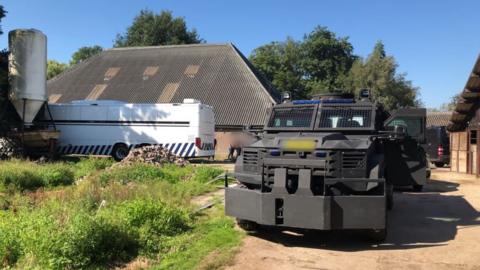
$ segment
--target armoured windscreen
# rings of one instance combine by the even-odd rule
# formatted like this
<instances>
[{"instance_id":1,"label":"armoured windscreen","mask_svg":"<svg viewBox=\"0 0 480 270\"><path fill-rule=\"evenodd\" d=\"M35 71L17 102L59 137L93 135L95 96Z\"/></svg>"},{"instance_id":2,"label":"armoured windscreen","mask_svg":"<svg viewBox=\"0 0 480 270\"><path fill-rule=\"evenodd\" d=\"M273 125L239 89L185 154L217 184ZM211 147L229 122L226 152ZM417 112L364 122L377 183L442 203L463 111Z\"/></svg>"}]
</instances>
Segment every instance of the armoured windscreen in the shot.
<instances>
[{"instance_id":1,"label":"armoured windscreen","mask_svg":"<svg viewBox=\"0 0 480 270\"><path fill-rule=\"evenodd\" d=\"M318 128L369 128L371 124L372 109L349 107L321 107L320 118Z\"/></svg>"},{"instance_id":2,"label":"armoured windscreen","mask_svg":"<svg viewBox=\"0 0 480 270\"><path fill-rule=\"evenodd\" d=\"M314 107L290 107L288 108L277 108L273 110L272 115L268 124L268 127L277 128L310 128L312 123L313 117Z\"/></svg>"}]
</instances>

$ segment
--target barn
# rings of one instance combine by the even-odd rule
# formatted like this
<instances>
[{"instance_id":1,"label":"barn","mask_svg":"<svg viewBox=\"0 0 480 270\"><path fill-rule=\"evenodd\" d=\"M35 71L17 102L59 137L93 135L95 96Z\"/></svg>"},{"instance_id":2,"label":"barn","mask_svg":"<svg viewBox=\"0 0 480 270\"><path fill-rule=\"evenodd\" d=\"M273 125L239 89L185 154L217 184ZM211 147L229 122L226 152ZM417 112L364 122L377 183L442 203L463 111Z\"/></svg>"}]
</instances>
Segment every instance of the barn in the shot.
<instances>
[{"instance_id":1,"label":"barn","mask_svg":"<svg viewBox=\"0 0 480 270\"><path fill-rule=\"evenodd\" d=\"M255 69L245 56L231 43L225 44L204 44L119 48L109 49L77 65L48 81L47 86L50 103L63 103L75 100L117 100L133 103L180 103L186 98L198 99L204 103L213 106L216 119L217 152L221 155L226 153L233 133L241 131L245 126L261 127L266 119L268 109L274 104L279 102L280 95L267 79Z\"/></svg>"},{"instance_id":2,"label":"barn","mask_svg":"<svg viewBox=\"0 0 480 270\"><path fill-rule=\"evenodd\" d=\"M471 72L468 77L466 84L458 99L453 112L450 117L450 121L447 127L450 132L451 162L451 170L455 172L467 173L471 174L480 175L480 139L478 135L480 128L479 122L480 94L480 56L476 62Z\"/></svg>"}]
</instances>

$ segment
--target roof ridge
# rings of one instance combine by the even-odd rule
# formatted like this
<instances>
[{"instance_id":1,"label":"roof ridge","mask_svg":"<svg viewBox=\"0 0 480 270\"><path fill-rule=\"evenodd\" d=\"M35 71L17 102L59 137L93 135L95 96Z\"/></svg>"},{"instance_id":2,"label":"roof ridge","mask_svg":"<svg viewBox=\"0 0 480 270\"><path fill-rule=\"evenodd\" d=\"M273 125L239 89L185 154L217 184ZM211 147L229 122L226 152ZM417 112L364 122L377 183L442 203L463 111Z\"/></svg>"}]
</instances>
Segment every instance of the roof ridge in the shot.
<instances>
[{"instance_id":1,"label":"roof ridge","mask_svg":"<svg viewBox=\"0 0 480 270\"><path fill-rule=\"evenodd\" d=\"M270 91L276 91L275 87L270 83L263 73L257 71L253 65L249 61L238 49L234 44L230 42L231 43L227 43L242 60L241 62L245 65L252 75L257 78L259 82L262 86L262 88L273 103L278 103L278 102L274 97L272 92Z\"/></svg>"},{"instance_id":2,"label":"roof ridge","mask_svg":"<svg viewBox=\"0 0 480 270\"><path fill-rule=\"evenodd\" d=\"M153 49L158 48L156 49L168 48L189 47L198 47L223 46L227 46L232 43L203 43L187 44L167 45L146 46L139 46L125 47L121 47L105 49L104 51L111 51L130 50Z\"/></svg>"}]
</instances>

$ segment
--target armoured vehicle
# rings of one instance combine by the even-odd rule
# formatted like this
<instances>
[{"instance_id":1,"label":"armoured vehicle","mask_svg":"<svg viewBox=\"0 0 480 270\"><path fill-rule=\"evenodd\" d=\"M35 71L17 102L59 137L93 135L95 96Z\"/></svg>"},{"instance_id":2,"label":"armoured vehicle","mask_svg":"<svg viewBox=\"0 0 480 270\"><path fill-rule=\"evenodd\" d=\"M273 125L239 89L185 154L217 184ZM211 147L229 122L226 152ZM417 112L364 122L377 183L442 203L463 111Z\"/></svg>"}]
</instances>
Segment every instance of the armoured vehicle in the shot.
<instances>
[{"instance_id":1,"label":"armoured vehicle","mask_svg":"<svg viewBox=\"0 0 480 270\"><path fill-rule=\"evenodd\" d=\"M235 165L235 176L241 185L227 187L225 195L226 203L225 210L227 215L236 217L240 226L249 230L259 225L265 225L307 229L331 230L346 229L366 229L375 240L383 240L386 235L386 210L393 207L393 186L413 186L418 192L426 181L426 160L425 153L421 145L424 141L425 119L426 110L412 108L400 109L391 114L384 110L382 105L370 100L368 91L361 91L361 99L355 100L351 94L332 94L320 96L313 100L288 101L274 106L262 133L254 143L245 147Z\"/></svg>"}]
</instances>

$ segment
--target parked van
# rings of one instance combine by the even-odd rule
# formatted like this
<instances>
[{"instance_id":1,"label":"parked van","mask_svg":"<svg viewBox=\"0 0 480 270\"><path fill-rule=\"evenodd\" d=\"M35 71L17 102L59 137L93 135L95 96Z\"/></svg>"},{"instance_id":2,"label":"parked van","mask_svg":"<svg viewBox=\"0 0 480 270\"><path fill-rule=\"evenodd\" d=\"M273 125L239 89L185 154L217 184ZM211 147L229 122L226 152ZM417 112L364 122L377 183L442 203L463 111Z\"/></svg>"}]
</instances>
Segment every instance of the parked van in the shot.
<instances>
[{"instance_id":1,"label":"parked van","mask_svg":"<svg viewBox=\"0 0 480 270\"><path fill-rule=\"evenodd\" d=\"M431 126L426 129L426 151L429 158L431 162L435 164L436 167L442 167L450 163L450 146L449 137L445 126Z\"/></svg>"},{"instance_id":2,"label":"parked van","mask_svg":"<svg viewBox=\"0 0 480 270\"><path fill-rule=\"evenodd\" d=\"M209 157L214 156L214 135L215 121L212 107L192 99L185 99L183 103L159 104L132 104L116 101L89 101L85 100L62 104L49 104L53 120L57 129L61 131L57 149L59 154L106 155L110 155L116 160L120 160L127 156L130 150L137 147L148 145L160 145L168 149L175 155L186 158L199 157ZM50 119L47 114L44 119Z\"/></svg>"}]
</instances>

